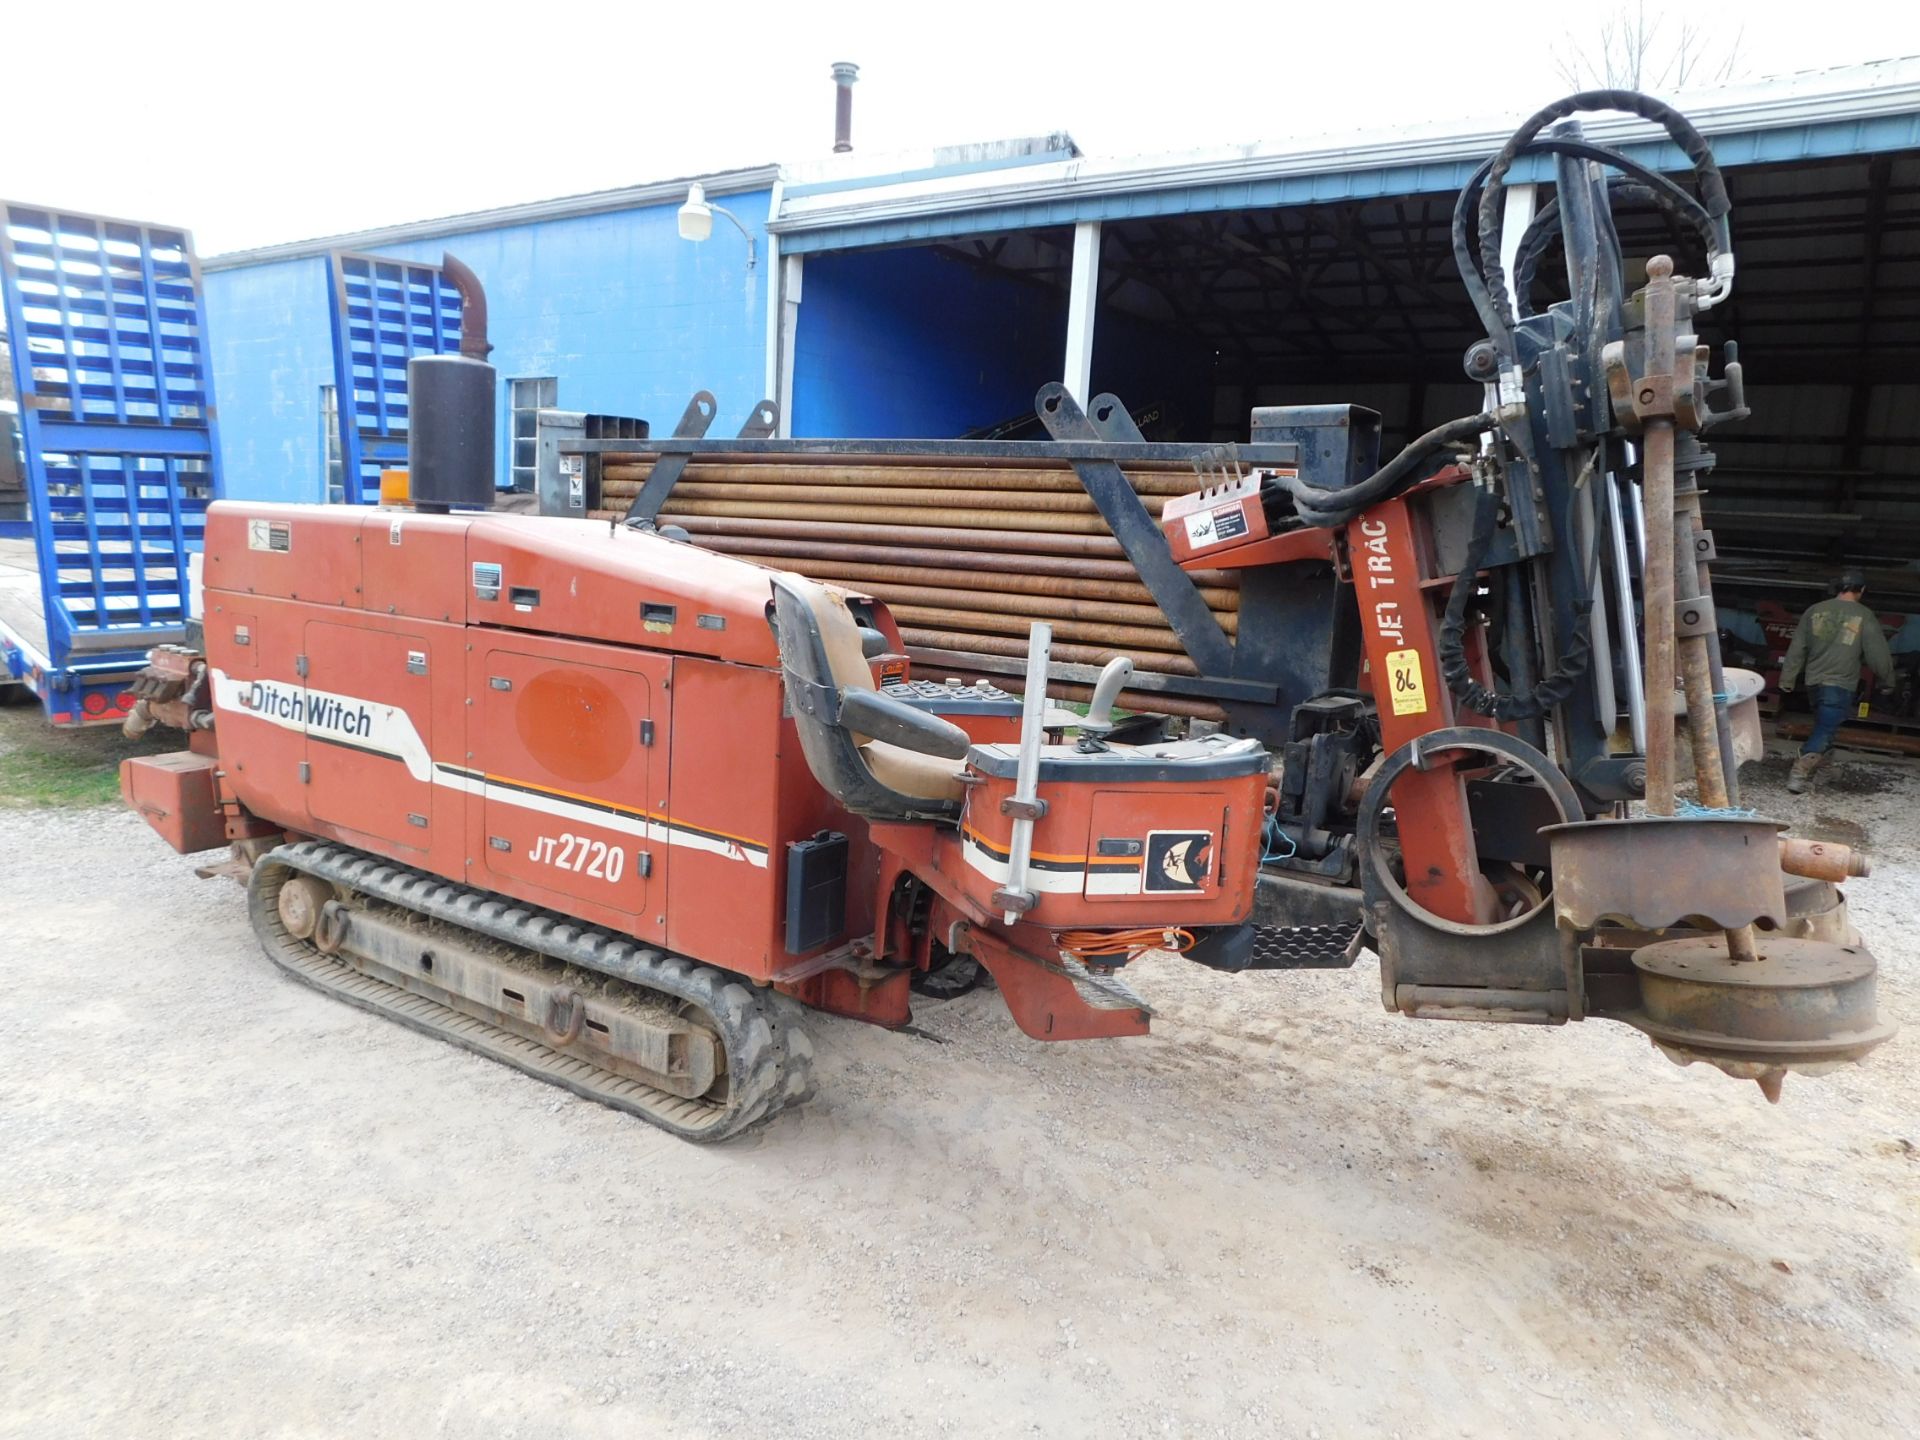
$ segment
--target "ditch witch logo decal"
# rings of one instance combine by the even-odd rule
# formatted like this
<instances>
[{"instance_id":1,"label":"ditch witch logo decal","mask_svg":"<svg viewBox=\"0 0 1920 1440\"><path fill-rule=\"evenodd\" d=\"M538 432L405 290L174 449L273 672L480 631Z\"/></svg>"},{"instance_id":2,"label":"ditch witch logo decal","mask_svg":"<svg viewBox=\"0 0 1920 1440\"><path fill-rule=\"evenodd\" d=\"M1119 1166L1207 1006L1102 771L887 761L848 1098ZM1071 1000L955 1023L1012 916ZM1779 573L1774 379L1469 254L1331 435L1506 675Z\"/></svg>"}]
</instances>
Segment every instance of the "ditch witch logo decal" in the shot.
<instances>
[{"instance_id":1,"label":"ditch witch logo decal","mask_svg":"<svg viewBox=\"0 0 1920 1440\"><path fill-rule=\"evenodd\" d=\"M215 709L251 715L271 724L335 746L401 761L414 780L430 783L435 766L404 708L302 686L296 681L238 679L216 669L212 672Z\"/></svg>"},{"instance_id":2,"label":"ditch witch logo decal","mask_svg":"<svg viewBox=\"0 0 1920 1440\"><path fill-rule=\"evenodd\" d=\"M1202 831L1161 831L1148 833L1143 887L1148 892L1196 892L1205 888L1211 865L1212 834Z\"/></svg>"},{"instance_id":3,"label":"ditch witch logo decal","mask_svg":"<svg viewBox=\"0 0 1920 1440\"><path fill-rule=\"evenodd\" d=\"M373 726L373 715L365 704L317 692L284 688L272 682L253 682L240 692L238 702L241 709L288 722L296 728L355 737L370 737Z\"/></svg>"}]
</instances>

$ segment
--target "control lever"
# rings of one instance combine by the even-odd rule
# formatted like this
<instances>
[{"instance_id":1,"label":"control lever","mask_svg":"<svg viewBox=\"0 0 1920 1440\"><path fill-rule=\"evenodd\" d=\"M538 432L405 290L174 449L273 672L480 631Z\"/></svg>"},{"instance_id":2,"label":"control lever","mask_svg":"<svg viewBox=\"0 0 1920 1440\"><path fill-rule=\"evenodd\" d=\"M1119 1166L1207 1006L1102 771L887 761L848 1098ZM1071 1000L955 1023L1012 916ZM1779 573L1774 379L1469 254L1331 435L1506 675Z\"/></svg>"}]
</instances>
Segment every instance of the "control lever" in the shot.
<instances>
[{"instance_id":1,"label":"control lever","mask_svg":"<svg viewBox=\"0 0 1920 1440\"><path fill-rule=\"evenodd\" d=\"M1079 725L1081 734L1077 749L1090 754L1107 749L1106 738L1115 727L1112 713L1115 702L1134 670L1134 663L1128 656L1117 656L1107 662L1094 688L1086 715Z\"/></svg>"}]
</instances>

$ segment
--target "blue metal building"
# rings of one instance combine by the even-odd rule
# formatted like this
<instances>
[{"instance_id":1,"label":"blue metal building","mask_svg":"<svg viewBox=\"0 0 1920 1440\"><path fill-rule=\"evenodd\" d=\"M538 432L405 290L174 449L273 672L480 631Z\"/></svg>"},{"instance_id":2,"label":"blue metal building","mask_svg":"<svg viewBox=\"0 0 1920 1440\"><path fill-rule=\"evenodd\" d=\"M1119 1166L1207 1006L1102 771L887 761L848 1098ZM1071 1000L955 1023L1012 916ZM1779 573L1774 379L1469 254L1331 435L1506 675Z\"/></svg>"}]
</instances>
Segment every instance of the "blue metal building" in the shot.
<instances>
[{"instance_id":1,"label":"blue metal building","mask_svg":"<svg viewBox=\"0 0 1920 1440\"><path fill-rule=\"evenodd\" d=\"M334 333L334 257L339 252L435 264L449 250L473 267L487 288L495 365L506 386L499 405L502 485L512 480L514 412L545 404L598 412L676 417L694 389L706 386L724 398L720 423L739 423L763 393L766 344L766 269L757 252L750 267L746 238L726 227L700 246L679 239L675 217L690 182L681 180L210 258L203 263L216 381L220 388L228 491L241 497L318 502L342 487ZM702 178L710 196L738 214L763 248L774 168L761 167Z\"/></svg>"}]
</instances>

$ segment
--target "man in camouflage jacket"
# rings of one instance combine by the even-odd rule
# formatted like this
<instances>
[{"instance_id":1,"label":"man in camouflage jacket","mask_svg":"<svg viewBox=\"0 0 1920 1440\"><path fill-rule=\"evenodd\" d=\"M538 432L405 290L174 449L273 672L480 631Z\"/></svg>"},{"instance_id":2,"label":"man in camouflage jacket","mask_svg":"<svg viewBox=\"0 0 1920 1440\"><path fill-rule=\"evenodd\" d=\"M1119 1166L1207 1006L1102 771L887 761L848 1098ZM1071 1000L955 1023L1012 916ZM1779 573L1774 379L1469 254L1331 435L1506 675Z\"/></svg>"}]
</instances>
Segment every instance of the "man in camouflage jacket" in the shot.
<instances>
[{"instance_id":1,"label":"man in camouflage jacket","mask_svg":"<svg viewBox=\"0 0 1920 1440\"><path fill-rule=\"evenodd\" d=\"M1813 605L1801 617L1782 668L1779 689L1791 693L1805 677L1815 722L1789 777L1786 787L1795 794L1804 792L1811 777L1824 762L1835 735L1852 706L1863 660L1882 684L1894 678L1890 651L1874 612L1861 602L1866 585L1863 573L1852 569L1841 576L1835 597Z\"/></svg>"}]
</instances>

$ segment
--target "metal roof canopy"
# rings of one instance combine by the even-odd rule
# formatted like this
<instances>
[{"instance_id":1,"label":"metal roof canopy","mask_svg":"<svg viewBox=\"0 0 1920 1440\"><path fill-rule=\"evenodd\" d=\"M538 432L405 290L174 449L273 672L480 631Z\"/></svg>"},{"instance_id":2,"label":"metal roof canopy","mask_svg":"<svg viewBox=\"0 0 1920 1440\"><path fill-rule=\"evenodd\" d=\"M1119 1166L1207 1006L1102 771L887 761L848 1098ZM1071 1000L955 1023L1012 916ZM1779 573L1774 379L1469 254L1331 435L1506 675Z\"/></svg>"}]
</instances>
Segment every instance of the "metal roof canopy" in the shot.
<instances>
[{"instance_id":1,"label":"metal roof canopy","mask_svg":"<svg viewBox=\"0 0 1920 1440\"><path fill-rule=\"evenodd\" d=\"M1333 365L1341 379L1459 383L1461 354L1484 333L1456 273L1449 237L1453 194L1419 194L1380 199L1130 220L1103 227L1101 303L1207 339L1220 353L1222 375L1245 381L1324 381ZM1920 346L1920 148L1907 153L1729 170L1739 271L1734 299L1709 317L1711 331L1747 343L1752 382L1893 382L1915 375ZM944 242L931 248L974 266L1065 290L1071 256L1071 231L1055 227ZM1682 263L1695 258L1652 211L1625 210L1620 223L1629 255L1675 250ZM1539 267L1543 293L1558 280L1556 252Z\"/></svg>"},{"instance_id":2,"label":"metal roof canopy","mask_svg":"<svg viewBox=\"0 0 1920 1440\"><path fill-rule=\"evenodd\" d=\"M1456 273L1449 237L1454 197L1450 193L1129 221L1104 226L1102 303L1206 338L1220 352L1222 371L1260 380L1324 381L1333 366L1341 378L1460 382L1462 353L1484 333ZM1729 170L1739 268L1733 301L1708 316L1709 333L1745 343L1755 383L1855 381L1889 383L1913 376L1920 350L1920 149L1899 154ZM941 244L942 252L1064 288L1070 249L1065 231ZM1672 251L1683 265L1700 257L1651 210L1625 210L1620 225L1629 256ZM1556 250L1543 259L1536 283L1545 297L1562 283Z\"/></svg>"},{"instance_id":3,"label":"metal roof canopy","mask_svg":"<svg viewBox=\"0 0 1920 1440\"><path fill-rule=\"evenodd\" d=\"M820 185L784 198L770 226L786 255L887 245L1075 223L1279 207L1386 196L1454 192L1511 131L1511 120L1493 125L1403 132L1377 138L1251 146L1182 155L1107 160L1079 158L984 175L898 176L890 186L868 178L838 194ZM1774 79L1674 100L1711 141L1722 166L1772 164L1920 147L1920 56ZM1660 170L1684 170L1684 157L1654 126L1625 116L1585 122L1590 136ZM1510 178L1518 182L1550 177L1550 158L1520 161Z\"/></svg>"}]
</instances>

